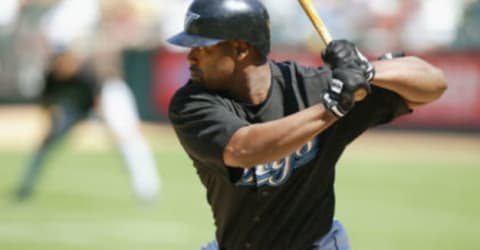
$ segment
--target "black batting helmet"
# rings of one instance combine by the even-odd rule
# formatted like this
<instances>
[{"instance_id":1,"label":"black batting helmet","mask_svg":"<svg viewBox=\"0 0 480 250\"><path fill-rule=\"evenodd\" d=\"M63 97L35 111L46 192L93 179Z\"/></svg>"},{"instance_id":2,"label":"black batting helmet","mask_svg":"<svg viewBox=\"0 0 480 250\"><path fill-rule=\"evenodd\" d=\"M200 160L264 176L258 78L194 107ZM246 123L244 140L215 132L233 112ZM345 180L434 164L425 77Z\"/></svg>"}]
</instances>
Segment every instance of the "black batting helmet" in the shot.
<instances>
[{"instance_id":1,"label":"black batting helmet","mask_svg":"<svg viewBox=\"0 0 480 250\"><path fill-rule=\"evenodd\" d=\"M179 46L188 47L201 47L210 46L222 41L231 40L239 40L246 41L258 50L263 55L267 55L270 51L270 28L268 12L262 3L257 0L194 0L187 11L185 22L184 31L168 39L168 42Z\"/></svg>"}]
</instances>

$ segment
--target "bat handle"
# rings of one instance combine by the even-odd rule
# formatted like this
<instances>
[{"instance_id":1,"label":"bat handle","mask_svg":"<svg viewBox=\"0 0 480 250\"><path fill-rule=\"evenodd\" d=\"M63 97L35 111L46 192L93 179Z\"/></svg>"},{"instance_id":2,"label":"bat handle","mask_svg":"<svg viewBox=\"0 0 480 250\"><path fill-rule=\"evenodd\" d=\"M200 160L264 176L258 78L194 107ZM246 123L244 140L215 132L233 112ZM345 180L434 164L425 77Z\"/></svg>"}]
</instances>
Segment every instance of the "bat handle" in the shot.
<instances>
[{"instance_id":1,"label":"bat handle","mask_svg":"<svg viewBox=\"0 0 480 250\"><path fill-rule=\"evenodd\" d=\"M311 1L313 0L298 0L298 1L310 20L318 34L319 34L322 41L325 46L329 45L328 44L332 39L332 37L327 29L326 25L324 23L320 17L317 13Z\"/></svg>"},{"instance_id":2,"label":"bat handle","mask_svg":"<svg viewBox=\"0 0 480 250\"><path fill-rule=\"evenodd\" d=\"M326 27L319 15L316 12L311 0L298 0L298 1L310 20L320 37L326 48L331 41L332 41L332 37ZM360 101L364 99L367 95L369 93L364 89L359 89L354 93L354 97L355 101Z\"/></svg>"},{"instance_id":3,"label":"bat handle","mask_svg":"<svg viewBox=\"0 0 480 250\"><path fill-rule=\"evenodd\" d=\"M359 101L363 100L367 95L368 94L367 90L363 89L359 89L355 91L354 96L354 100L358 102Z\"/></svg>"}]
</instances>

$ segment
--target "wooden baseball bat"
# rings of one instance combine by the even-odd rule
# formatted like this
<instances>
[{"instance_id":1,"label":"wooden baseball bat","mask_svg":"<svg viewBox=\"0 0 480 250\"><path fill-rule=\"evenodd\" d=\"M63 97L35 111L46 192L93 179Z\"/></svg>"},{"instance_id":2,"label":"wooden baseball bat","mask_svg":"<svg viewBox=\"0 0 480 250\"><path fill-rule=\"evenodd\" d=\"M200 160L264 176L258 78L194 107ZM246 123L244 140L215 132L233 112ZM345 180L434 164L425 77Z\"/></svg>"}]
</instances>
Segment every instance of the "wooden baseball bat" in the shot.
<instances>
[{"instance_id":1,"label":"wooden baseball bat","mask_svg":"<svg viewBox=\"0 0 480 250\"><path fill-rule=\"evenodd\" d=\"M315 9L312 4L311 0L297 0L310 20L320 37L325 47L329 44L328 43L332 40L332 38L326 26L319 15L317 13ZM359 101L364 99L367 95L367 91L364 89L359 89L354 93L354 97L356 101Z\"/></svg>"}]
</instances>

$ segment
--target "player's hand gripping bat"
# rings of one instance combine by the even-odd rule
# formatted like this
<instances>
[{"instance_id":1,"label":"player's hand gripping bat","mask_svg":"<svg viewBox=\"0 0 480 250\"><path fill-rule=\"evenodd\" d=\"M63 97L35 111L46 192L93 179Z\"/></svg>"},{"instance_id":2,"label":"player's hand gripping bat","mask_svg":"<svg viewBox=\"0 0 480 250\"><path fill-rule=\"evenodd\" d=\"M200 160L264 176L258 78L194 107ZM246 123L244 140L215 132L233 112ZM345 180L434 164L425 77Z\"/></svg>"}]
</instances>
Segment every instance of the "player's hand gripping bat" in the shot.
<instances>
[{"instance_id":1,"label":"player's hand gripping bat","mask_svg":"<svg viewBox=\"0 0 480 250\"><path fill-rule=\"evenodd\" d=\"M314 8L311 2L311 0L298 0L303 9L309 18L320 37L325 46L325 48L328 44L332 39L332 38L324 23ZM367 90L363 89L358 89L355 93L354 95L355 101L359 101L364 99L367 95Z\"/></svg>"}]
</instances>

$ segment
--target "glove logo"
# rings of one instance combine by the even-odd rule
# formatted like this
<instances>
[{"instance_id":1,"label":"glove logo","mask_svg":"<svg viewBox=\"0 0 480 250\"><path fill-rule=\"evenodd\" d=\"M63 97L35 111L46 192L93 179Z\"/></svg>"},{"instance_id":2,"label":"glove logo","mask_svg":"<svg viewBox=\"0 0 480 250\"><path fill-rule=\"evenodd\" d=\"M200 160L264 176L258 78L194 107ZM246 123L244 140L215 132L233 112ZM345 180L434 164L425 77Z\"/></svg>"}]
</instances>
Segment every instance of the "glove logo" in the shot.
<instances>
[{"instance_id":1,"label":"glove logo","mask_svg":"<svg viewBox=\"0 0 480 250\"><path fill-rule=\"evenodd\" d=\"M341 80L333 78L331 82L331 86L330 87L332 92L336 93L337 94L341 94L341 91L342 93L344 83Z\"/></svg>"},{"instance_id":2,"label":"glove logo","mask_svg":"<svg viewBox=\"0 0 480 250\"><path fill-rule=\"evenodd\" d=\"M241 179L235 184L241 186L278 186L282 184L290 177L294 170L303 166L304 166L313 159L319 150L318 139L314 138L309 142L291 155L276 161L257 166L249 169L245 169Z\"/></svg>"}]
</instances>

